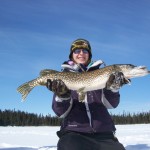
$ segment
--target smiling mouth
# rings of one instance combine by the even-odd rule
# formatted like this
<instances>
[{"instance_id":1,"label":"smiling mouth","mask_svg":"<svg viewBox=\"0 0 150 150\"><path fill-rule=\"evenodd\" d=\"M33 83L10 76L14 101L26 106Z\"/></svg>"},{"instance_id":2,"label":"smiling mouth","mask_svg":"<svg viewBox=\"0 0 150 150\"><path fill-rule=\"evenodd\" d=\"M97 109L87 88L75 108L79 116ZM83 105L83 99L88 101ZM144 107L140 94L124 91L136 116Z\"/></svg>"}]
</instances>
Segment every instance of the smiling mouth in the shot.
<instances>
[{"instance_id":1,"label":"smiling mouth","mask_svg":"<svg viewBox=\"0 0 150 150\"><path fill-rule=\"evenodd\" d=\"M85 61L85 58L82 57L80 58L77 59L84 59Z\"/></svg>"}]
</instances>

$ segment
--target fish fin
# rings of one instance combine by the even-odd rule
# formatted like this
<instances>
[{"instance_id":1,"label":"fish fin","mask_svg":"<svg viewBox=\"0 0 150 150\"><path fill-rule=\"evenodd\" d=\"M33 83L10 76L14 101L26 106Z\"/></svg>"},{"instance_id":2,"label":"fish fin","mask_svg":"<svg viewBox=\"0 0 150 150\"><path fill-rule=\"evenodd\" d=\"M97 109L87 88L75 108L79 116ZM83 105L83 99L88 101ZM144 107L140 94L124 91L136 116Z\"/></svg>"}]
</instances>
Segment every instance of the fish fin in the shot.
<instances>
[{"instance_id":1,"label":"fish fin","mask_svg":"<svg viewBox=\"0 0 150 150\"><path fill-rule=\"evenodd\" d=\"M84 102L85 98L85 92L83 90L86 88L84 87L82 88L81 88L77 91L79 100L79 102Z\"/></svg>"},{"instance_id":2,"label":"fish fin","mask_svg":"<svg viewBox=\"0 0 150 150\"><path fill-rule=\"evenodd\" d=\"M85 88L86 87L83 87L79 89L78 88L78 92L83 92Z\"/></svg>"},{"instance_id":3,"label":"fish fin","mask_svg":"<svg viewBox=\"0 0 150 150\"><path fill-rule=\"evenodd\" d=\"M131 80L127 78L124 78L125 85L126 84L132 85L131 84Z\"/></svg>"},{"instance_id":4,"label":"fish fin","mask_svg":"<svg viewBox=\"0 0 150 150\"><path fill-rule=\"evenodd\" d=\"M31 83L33 83L37 80L35 79L33 80L32 80L23 84L17 88L17 91L22 94L22 101L24 101L27 96L30 92L35 86L35 85Z\"/></svg>"},{"instance_id":5,"label":"fish fin","mask_svg":"<svg viewBox=\"0 0 150 150\"><path fill-rule=\"evenodd\" d=\"M45 69L41 71L40 72L40 76L45 76L45 75L54 73L58 73L58 71L49 69Z\"/></svg>"}]
</instances>

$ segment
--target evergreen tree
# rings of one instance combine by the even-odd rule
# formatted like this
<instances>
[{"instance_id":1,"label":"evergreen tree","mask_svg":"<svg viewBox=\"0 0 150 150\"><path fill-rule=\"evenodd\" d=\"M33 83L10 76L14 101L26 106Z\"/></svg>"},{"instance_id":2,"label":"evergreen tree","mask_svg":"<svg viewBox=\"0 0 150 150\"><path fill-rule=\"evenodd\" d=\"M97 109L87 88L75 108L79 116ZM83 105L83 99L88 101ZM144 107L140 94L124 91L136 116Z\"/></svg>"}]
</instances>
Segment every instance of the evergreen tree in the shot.
<instances>
[{"instance_id":1,"label":"evergreen tree","mask_svg":"<svg viewBox=\"0 0 150 150\"><path fill-rule=\"evenodd\" d=\"M45 116L44 116L41 114L38 115L33 113L30 113L22 111L16 111L15 109L13 110L3 110L5 111L0 110L0 126L60 126L62 119L59 118L55 116L52 116L49 114ZM135 114L134 112L133 114L124 112L122 114L114 115L111 114L113 121L114 119L115 124L133 124L146 123L150 123L150 112L144 112Z\"/></svg>"}]
</instances>

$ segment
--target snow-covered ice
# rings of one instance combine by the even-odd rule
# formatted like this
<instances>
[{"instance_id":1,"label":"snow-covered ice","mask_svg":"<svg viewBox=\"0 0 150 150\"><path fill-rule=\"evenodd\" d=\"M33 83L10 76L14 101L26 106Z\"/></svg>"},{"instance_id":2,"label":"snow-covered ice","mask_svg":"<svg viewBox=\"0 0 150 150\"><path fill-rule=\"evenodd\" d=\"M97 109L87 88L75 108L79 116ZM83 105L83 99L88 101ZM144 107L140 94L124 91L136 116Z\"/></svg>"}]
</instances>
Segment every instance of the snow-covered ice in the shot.
<instances>
[{"instance_id":1,"label":"snow-covered ice","mask_svg":"<svg viewBox=\"0 0 150 150\"><path fill-rule=\"evenodd\" d=\"M31 126L33 127L0 127L0 150L57 150L57 146L56 148L58 138L55 132L59 130L59 127L50 127L46 126L42 127L35 127ZM150 124L141 124L139 125L116 125L117 130L116 135L121 143L126 147L126 150L150 150Z\"/></svg>"}]
</instances>

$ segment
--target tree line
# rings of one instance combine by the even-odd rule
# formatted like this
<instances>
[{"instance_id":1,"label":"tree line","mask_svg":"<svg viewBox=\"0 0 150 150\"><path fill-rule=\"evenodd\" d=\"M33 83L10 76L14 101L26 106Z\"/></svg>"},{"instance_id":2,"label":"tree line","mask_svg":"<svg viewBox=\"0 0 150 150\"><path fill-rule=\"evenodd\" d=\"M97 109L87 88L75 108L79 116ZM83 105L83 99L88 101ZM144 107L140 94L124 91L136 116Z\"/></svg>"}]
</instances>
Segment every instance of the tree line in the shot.
<instances>
[{"instance_id":1,"label":"tree line","mask_svg":"<svg viewBox=\"0 0 150 150\"><path fill-rule=\"evenodd\" d=\"M146 124L150 123L150 111L148 112L144 112L136 113L130 114L132 113L126 113L124 112L123 114L119 115L111 115L113 120L115 123L116 124Z\"/></svg>"},{"instance_id":2,"label":"tree line","mask_svg":"<svg viewBox=\"0 0 150 150\"><path fill-rule=\"evenodd\" d=\"M37 115L37 114L25 112L24 111L8 110L3 110L5 111L0 110L0 126L56 126L60 125L61 119L55 116L48 115L44 116L41 114Z\"/></svg>"},{"instance_id":3,"label":"tree line","mask_svg":"<svg viewBox=\"0 0 150 150\"><path fill-rule=\"evenodd\" d=\"M56 116L51 116L50 114L45 116L44 116L41 114L37 115L39 114L30 113L22 111L10 110L3 110L5 111L0 110L0 126L60 126L62 119ZM111 114L111 116L115 124L135 124L150 123L150 112L145 112L133 114L124 112L123 114L116 114L118 115Z\"/></svg>"}]
</instances>

